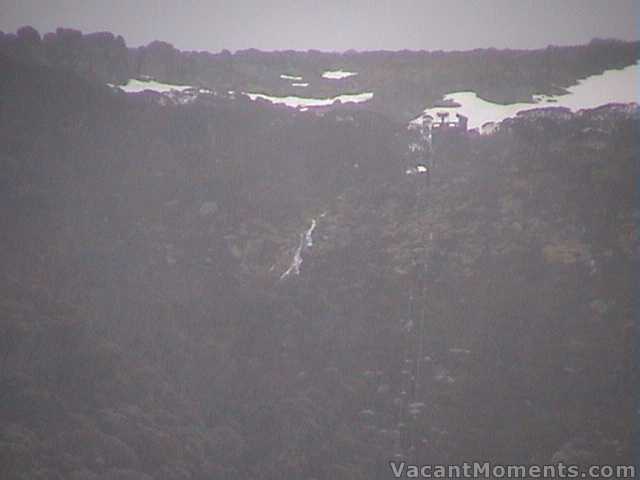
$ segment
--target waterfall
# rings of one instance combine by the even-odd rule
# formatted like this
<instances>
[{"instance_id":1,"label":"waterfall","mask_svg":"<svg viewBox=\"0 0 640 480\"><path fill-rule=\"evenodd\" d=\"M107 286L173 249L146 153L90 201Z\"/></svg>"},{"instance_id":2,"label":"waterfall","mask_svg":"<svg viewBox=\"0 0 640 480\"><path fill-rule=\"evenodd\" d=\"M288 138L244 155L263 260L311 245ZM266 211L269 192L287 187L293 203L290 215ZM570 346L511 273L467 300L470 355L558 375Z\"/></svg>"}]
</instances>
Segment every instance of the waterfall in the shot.
<instances>
[{"instance_id":1,"label":"waterfall","mask_svg":"<svg viewBox=\"0 0 640 480\"><path fill-rule=\"evenodd\" d=\"M300 268L303 262L302 255L303 251L313 246L312 234L316 227L317 223L315 217L312 221L311 226L304 232L300 234L300 239L289 268L280 276L280 280L283 280L291 274L298 275L300 274Z\"/></svg>"}]
</instances>

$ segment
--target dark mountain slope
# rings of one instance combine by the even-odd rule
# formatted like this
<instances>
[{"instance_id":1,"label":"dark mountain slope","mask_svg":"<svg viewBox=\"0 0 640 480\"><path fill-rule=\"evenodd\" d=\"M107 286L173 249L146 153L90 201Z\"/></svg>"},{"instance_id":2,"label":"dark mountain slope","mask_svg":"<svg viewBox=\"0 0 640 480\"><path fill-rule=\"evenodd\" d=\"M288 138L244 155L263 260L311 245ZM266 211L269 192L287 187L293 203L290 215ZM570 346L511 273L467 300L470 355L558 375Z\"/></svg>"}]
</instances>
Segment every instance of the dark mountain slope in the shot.
<instances>
[{"instance_id":1,"label":"dark mountain slope","mask_svg":"<svg viewBox=\"0 0 640 480\"><path fill-rule=\"evenodd\" d=\"M0 75L1 292L0 477L5 478L152 479L269 478L389 478L387 462L397 454L418 462L457 462L481 457L498 462L541 462L630 463L632 298L638 255L633 199L637 156L637 108L609 107L567 117L522 115L491 137L470 137L440 148L429 187L402 173L408 134L404 126L367 111L337 111L321 117L263 106L246 100L210 97L190 105L161 107L148 94L126 97L68 71L23 65L3 57ZM303 249L301 273L280 279L314 218L313 246Z\"/></svg>"},{"instance_id":2,"label":"dark mountain slope","mask_svg":"<svg viewBox=\"0 0 640 480\"><path fill-rule=\"evenodd\" d=\"M390 52L386 51L331 53L312 51L263 52L253 49L231 53L227 51L216 53L179 51L166 42L156 41L139 48L126 48L124 39L107 32L84 34L76 30L61 28L42 37L28 26L16 33L0 35L0 53L25 61L70 69L95 82L121 84L131 78L152 77L164 82L208 87L219 92L260 92L278 96L290 95L319 98L331 97L345 93L374 92L369 108L397 120L408 121L446 94L456 91L476 91L481 98L500 103L531 101L532 94L559 94L582 78L601 73L608 69L623 68L640 60L639 43L596 39L587 45L560 47L553 46L539 50L509 50L481 49L463 52L411 51ZM324 71L341 68L359 74L339 81L322 78ZM295 87L292 81L280 78L282 74L301 76L308 87Z\"/></svg>"}]
</instances>

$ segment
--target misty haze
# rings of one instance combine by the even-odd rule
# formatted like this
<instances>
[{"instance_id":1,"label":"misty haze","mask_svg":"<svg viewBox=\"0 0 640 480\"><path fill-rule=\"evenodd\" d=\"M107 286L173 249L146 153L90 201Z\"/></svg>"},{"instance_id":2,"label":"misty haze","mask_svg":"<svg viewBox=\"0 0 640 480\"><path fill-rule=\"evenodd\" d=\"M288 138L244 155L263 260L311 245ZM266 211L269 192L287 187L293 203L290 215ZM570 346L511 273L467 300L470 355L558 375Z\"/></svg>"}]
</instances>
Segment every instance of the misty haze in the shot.
<instances>
[{"instance_id":1,"label":"misty haze","mask_svg":"<svg viewBox=\"0 0 640 480\"><path fill-rule=\"evenodd\" d=\"M640 456L638 349L640 50L637 1L347 1L129 2L0 0L0 480L380 480L396 478L508 478L503 469L518 467L518 478L566 477L565 466L579 478L634 478ZM464 472L474 462L486 466L473 477Z\"/></svg>"}]
</instances>

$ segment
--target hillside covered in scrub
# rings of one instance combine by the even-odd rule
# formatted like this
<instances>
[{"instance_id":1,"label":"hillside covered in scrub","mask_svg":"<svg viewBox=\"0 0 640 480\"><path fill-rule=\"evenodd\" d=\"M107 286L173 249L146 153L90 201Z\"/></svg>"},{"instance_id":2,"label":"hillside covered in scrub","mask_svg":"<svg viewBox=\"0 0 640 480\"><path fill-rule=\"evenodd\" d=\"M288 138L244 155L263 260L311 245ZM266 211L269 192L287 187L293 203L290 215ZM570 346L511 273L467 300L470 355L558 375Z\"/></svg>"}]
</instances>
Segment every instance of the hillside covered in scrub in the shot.
<instances>
[{"instance_id":1,"label":"hillside covered in scrub","mask_svg":"<svg viewBox=\"0 0 640 480\"><path fill-rule=\"evenodd\" d=\"M389 459L448 464L482 458L498 463L628 464L632 462L633 392L634 293L640 250L637 234L638 105L613 104L574 113L552 108L532 111L503 122L493 135L470 134L436 146L428 180L406 172L414 139L406 121L449 91L471 87L494 101L510 101L573 84L580 77L636 62L638 45L613 42L531 51L319 53L184 53L160 43L133 50L111 34L84 35L62 30L44 37L26 29L0 37L0 472L0 478L41 480L390 479ZM226 91L268 87L284 72L309 76L329 67L355 69L360 75L343 81L355 90L371 88L376 95L369 105L309 113L252 101L241 95L207 95L185 104L167 102L157 93L125 94L106 85L142 76ZM332 83L318 83L313 93L334 93Z\"/></svg>"},{"instance_id":2,"label":"hillside covered in scrub","mask_svg":"<svg viewBox=\"0 0 640 480\"><path fill-rule=\"evenodd\" d=\"M255 49L243 50L232 53L226 50L216 53L179 51L167 42L158 41L136 48L127 47L125 39L108 32L83 34L78 30L61 28L42 36L32 27L22 27L16 34L0 32L0 53L24 61L72 70L84 77L99 83L125 84L129 79L150 77L162 82L208 88L224 94L228 92L254 92L278 96L333 97L345 93L373 92L373 99L367 108L400 121L408 121L449 92L474 91L483 99L499 103L530 101L535 94L557 94L586 77L633 64L640 59L638 42L597 39L586 45L562 47L551 46L542 50L511 50L481 49L457 52L429 51L377 51L336 53L315 51L296 51L264 52ZM323 75L326 71L344 71L358 73L352 76L334 77Z\"/></svg>"}]
</instances>

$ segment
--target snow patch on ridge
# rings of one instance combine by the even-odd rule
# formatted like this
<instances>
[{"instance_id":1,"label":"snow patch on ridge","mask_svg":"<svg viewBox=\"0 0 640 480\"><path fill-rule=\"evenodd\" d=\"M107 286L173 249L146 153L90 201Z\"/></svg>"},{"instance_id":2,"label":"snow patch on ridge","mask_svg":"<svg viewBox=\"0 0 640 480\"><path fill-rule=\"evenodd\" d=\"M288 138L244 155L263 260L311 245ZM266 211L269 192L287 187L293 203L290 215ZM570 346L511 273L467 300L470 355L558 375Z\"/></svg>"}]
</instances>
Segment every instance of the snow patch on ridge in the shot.
<instances>
[{"instance_id":1,"label":"snow patch on ridge","mask_svg":"<svg viewBox=\"0 0 640 480\"><path fill-rule=\"evenodd\" d=\"M275 104L282 104L294 108L302 108L329 106L338 101L342 103L360 103L368 101L373 98L373 92L365 92L357 94L345 94L334 97L326 98L314 98L291 96L281 97L271 96L259 93L244 93L252 100L263 99Z\"/></svg>"},{"instance_id":2,"label":"snow patch on ridge","mask_svg":"<svg viewBox=\"0 0 640 480\"><path fill-rule=\"evenodd\" d=\"M196 87L185 85L176 85L159 82L151 79L147 80L129 79L125 85L109 85L118 88L128 93L137 93L149 90L161 93L165 93L173 91L179 91L179 92L190 89L197 89Z\"/></svg>"},{"instance_id":3,"label":"snow patch on ridge","mask_svg":"<svg viewBox=\"0 0 640 480\"><path fill-rule=\"evenodd\" d=\"M357 75L357 73L355 72L351 72L340 70L335 70L331 71L326 71L322 74L322 78L334 80L338 80L350 77Z\"/></svg>"},{"instance_id":4,"label":"snow patch on ridge","mask_svg":"<svg viewBox=\"0 0 640 480\"><path fill-rule=\"evenodd\" d=\"M426 114L436 119L439 112L448 112L452 117L457 113L468 117L468 128L479 128L483 125L490 122L498 123L508 118L517 116L518 112L543 107L563 107L575 112L579 110L593 108L610 103L640 103L640 61L635 64L619 70L614 69L579 80L577 84L567 88L567 94L553 96L543 95L533 95L533 102L523 102L503 105L487 101L479 97L476 92L466 91L450 93L444 97L444 101L459 104L459 107L437 107L425 109L422 115L411 122L417 124L422 123Z\"/></svg>"}]
</instances>

